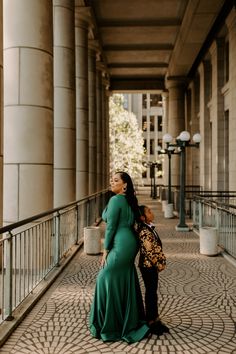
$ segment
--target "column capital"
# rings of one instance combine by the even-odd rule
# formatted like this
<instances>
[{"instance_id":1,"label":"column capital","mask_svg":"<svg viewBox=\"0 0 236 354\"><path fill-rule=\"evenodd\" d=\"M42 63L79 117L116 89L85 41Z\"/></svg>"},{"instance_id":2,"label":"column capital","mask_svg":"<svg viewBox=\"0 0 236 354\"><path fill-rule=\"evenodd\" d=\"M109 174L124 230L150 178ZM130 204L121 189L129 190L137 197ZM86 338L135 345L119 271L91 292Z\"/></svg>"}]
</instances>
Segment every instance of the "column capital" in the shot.
<instances>
[{"instance_id":1,"label":"column capital","mask_svg":"<svg viewBox=\"0 0 236 354\"><path fill-rule=\"evenodd\" d=\"M236 11L235 7L233 7L225 22L227 27L228 27L229 31L236 23Z\"/></svg>"},{"instance_id":2,"label":"column capital","mask_svg":"<svg viewBox=\"0 0 236 354\"><path fill-rule=\"evenodd\" d=\"M96 33L96 28L94 20L92 14L91 8L87 6L82 6L75 4L75 27L81 27L88 30L88 38L90 39L94 39L96 36L95 31Z\"/></svg>"},{"instance_id":3,"label":"column capital","mask_svg":"<svg viewBox=\"0 0 236 354\"><path fill-rule=\"evenodd\" d=\"M179 88L182 87L184 88L187 84L189 80L188 79L187 77L177 76L166 76L165 81L165 86L167 89L179 87Z\"/></svg>"}]
</instances>

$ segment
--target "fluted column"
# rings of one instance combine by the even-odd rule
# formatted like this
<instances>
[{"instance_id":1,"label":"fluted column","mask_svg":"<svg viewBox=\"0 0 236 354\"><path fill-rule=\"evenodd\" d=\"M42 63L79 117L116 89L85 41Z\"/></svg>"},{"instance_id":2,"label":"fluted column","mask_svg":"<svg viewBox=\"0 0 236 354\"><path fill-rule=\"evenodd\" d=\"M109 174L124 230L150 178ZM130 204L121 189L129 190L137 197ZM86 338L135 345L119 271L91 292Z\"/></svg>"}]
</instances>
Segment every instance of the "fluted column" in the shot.
<instances>
[{"instance_id":1,"label":"fluted column","mask_svg":"<svg viewBox=\"0 0 236 354\"><path fill-rule=\"evenodd\" d=\"M76 199L75 190L76 175L75 143L76 134L75 125L75 63L74 10L74 1L53 0L54 10L54 207L66 204Z\"/></svg>"},{"instance_id":2,"label":"fluted column","mask_svg":"<svg viewBox=\"0 0 236 354\"><path fill-rule=\"evenodd\" d=\"M102 119L102 73L98 66L96 74L96 103L97 115L96 119L97 125L96 131L97 135L96 140L96 158L97 164L96 162L97 178L97 189L98 191L102 189L103 188L102 177L103 166L102 165L102 144L103 140Z\"/></svg>"},{"instance_id":3,"label":"fluted column","mask_svg":"<svg viewBox=\"0 0 236 354\"><path fill-rule=\"evenodd\" d=\"M88 177L89 156L88 151L89 131L88 116L88 22L83 17L80 7L75 7L75 34L76 56L76 199L80 199L88 195L89 192Z\"/></svg>"},{"instance_id":4,"label":"fluted column","mask_svg":"<svg viewBox=\"0 0 236 354\"><path fill-rule=\"evenodd\" d=\"M229 166L229 183L228 190L232 191L236 190L236 168L235 170L236 162L236 141L235 137L236 125L236 67L235 63L236 49L236 12L234 7L231 12L227 18L226 23L228 29L229 51L229 112L229 133L228 137L229 143L229 155L228 160L230 161Z\"/></svg>"},{"instance_id":5,"label":"fluted column","mask_svg":"<svg viewBox=\"0 0 236 354\"><path fill-rule=\"evenodd\" d=\"M212 149L210 115L208 105L210 97L211 77L211 66L209 61L203 61L200 65L198 69L200 80L200 91L199 112L200 126L201 138L202 138L200 146L200 172L201 170L200 179L200 183L201 187L205 190L211 190L211 181L212 177L211 173L212 157Z\"/></svg>"},{"instance_id":6,"label":"fluted column","mask_svg":"<svg viewBox=\"0 0 236 354\"><path fill-rule=\"evenodd\" d=\"M189 86L188 96L187 98L188 112L187 125L187 129L190 133L191 137L196 133L200 132L198 112L198 107L196 107L197 100L195 95L199 95L199 91L197 85L199 80L193 80ZM186 171L187 169L186 184L189 185L200 185L200 164L199 159L200 153L199 149L192 148L190 149L186 149L187 155L187 162Z\"/></svg>"},{"instance_id":7,"label":"fluted column","mask_svg":"<svg viewBox=\"0 0 236 354\"><path fill-rule=\"evenodd\" d=\"M3 89L2 91L3 85L3 23L2 4L2 0L0 0L0 98L1 96L0 103L0 227L2 226L3 208L3 99L2 101L3 93Z\"/></svg>"},{"instance_id":8,"label":"fluted column","mask_svg":"<svg viewBox=\"0 0 236 354\"><path fill-rule=\"evenodd\" d=\"M169 93L168 120L168 133L172 135L174 139L179 135L181 131L185 130L185 86L186 82L182 78L170 79L172 78L166 80L166 87ZM179 185L179 161L176 157L171 160L172 184L173 185Z\"/></svg>"},{"instance_id":9,"label":"fluted column","mask_svg":"<svg viewBox=\"0 0 236 354\"><path fill-rule=\"evenodd\" d=\"M96 51L94 47L94 43L89 42L88 63L88 89L89 95L88 93L89 103L89 194L92 194L96 192L96 183L97 175L96 177L97 169L96 154L97 154L96 150L97 136L96 131L97 127L96 120Z\"/></svg>"},{"instance_id":10,"label":"fluted column","mask_svg":"<svg viewBox=\"0 0 236 354\"><path fill-rule=\"evenodd\" d=\"M10 223L53 207L53 63L52 2L48 0L3 0L4 26L4 163L4 221Z\"/></svg>"},{"instance_id":11,"label":"fluted column","mask_svg":"<svg viewBox=\"0 0 236 354\"><path fill-rule=\"evenodd\" d=\"M103 189L107 188L109 184L110 174L110 162L109 155L110 157L109 146L109 93L108 89L109 85L105 72L103 72L102 81L102 134L102 187Z\"/></svg>"},{"instance_id":12,"label":"fluted column","mask_svg":"<svg viewBox=\"0 0 236 354\"><path fill-rule=\"evenodd\" d=\"M168 124L169 114L168 110L169 106L168 102L169 100L169 95L167 91L163 92L162 93L163 110L162 127L162 135L168 133ZM168 156L166 155L159 155L162 156L164 161L163 170L164 174L163 175L163 184L166 185L168 184ZM166 148L165 144L163 142L163 148Z\"/></svg>"},{"instance_id":13,"label":"fluted column","mask_svg":"<svg viewBox=\"0 0 236 354\"><path fill-rule=\"evenodd\" d=\"M221 90L224 85L224 39L219 38L213 42L210 48L212 72L212 88L211 111L212 133L212 155L217 156L217 160L213 160L212 167L212 190L224 190L224 166L225 168L224 149L225 140L224 125L224 98L221 92Z\"/></svg>"}]
</instances>

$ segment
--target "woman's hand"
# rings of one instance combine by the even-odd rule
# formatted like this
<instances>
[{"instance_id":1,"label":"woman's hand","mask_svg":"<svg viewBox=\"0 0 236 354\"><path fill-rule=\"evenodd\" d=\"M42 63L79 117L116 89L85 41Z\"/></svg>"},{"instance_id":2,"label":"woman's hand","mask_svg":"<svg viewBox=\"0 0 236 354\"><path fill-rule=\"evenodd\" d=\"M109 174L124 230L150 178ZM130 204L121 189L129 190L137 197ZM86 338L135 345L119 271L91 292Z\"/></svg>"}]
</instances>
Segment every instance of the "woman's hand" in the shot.
<instances>
[{"instance_id":1,"label":"woman's hand","mask_svg":"<svg viewBox=\"0 0 236 354\"><path fill-rule=\"evenodd\" d=\"M103 269L106 264L107 262L106 258L107 260L107 256L109 252L108 250L104 250L103 253L101 262L101 266Z\"/></svg>"}]
</instances>

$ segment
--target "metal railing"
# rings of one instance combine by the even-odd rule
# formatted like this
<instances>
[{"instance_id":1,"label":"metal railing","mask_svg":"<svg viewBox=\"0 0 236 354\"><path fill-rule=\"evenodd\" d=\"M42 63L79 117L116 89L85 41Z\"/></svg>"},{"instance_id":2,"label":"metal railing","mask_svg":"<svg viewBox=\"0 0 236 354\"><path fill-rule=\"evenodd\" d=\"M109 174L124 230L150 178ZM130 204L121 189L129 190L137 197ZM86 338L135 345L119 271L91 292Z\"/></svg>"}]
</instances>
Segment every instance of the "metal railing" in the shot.
<instances>
[{"instance_id":1,"label":"metal railing","mask_svg":"<svg viewBox=\"0 0 236 354\"><path fill-rule=\"evenodd\" d=\"M195 195L193 198L193 227L198 230L203 227L212 227L216 228L218 233L219 239L219 246L226 252L233 257L236 258L236 192L204 192L199 195Z\"/></svg>"},{"instance_id":2,"label":"metal railing","mask_svg":"<svg viewBox=\"0 0 236 354\"><path fill-rule=\"evenodd\" d=\"M53 209L1 228L0 231L1 236L0 243L1 271L1 280L0 284L1 296L0 304L1 312L0 322L13 319L13 312L27 297L40 282L45 279L51 270L59 265L62 259L72 247L72 246L83 242L83 227L97 223L97 222L106 203L109 195L108 189L58 208Z\"/></svg>"}]
</instances>

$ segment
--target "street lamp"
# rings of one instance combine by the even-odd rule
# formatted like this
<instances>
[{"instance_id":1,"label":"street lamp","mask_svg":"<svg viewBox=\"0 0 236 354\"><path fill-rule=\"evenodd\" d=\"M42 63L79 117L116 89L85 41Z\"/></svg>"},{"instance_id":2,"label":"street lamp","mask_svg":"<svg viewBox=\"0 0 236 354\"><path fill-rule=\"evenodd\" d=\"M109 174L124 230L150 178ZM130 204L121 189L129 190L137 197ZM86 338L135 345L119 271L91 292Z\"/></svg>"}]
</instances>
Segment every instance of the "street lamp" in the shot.
<instances>
[{"instance_id":1,"label":"street lamp","mask_svg":"<svg viewBox=\"0 0 236 354\"><path fill-rule=\"evenodd\" d=\"M173 216L173 208L171 190L171 158L173 154L180 154L180 152L175 150L175 147L171 146L169 146L165 149L162 149L161 146L158 146L157 151L159 155L166 154L168 157L168 190L167 203L168 203L165 207L165 217L170 218L174 217ZM166 135L163 136L163 140L166 144L165 137L166 139Z\"/></svg>"},{"instance_id":2,"label":"street lamp","mask_svg":"<svg viewBox=\"0 0 236 354\"><path fill-rule=\"evenodd\" d=\"M189 229L185 222L185 176L186 164L185 151L186 147L197 147L198 149L201 139L201 137L199 133L194 134L193 138L192 138L194 143L192 145L190 142L190 133L186 131L182 131L179 136L175 139L176 143L174 144L171 143L173 138L169 133L165 134L165 141L167 145L167 149L170 147L178 147L180 154L180 193L179 216L179 223L176 227L177 232L178 231L189 231Z\"/></svg>"},{"instance_id":3,"label":"street lamp","mask_svg":"<svg viewBox=\"0 0 236 354\"><path fill-rule=\"evenodd\" d=\"M150 167L150 171L151 185L151 196L153 199L157 199L157 193L156 176L156 171L155 173L156 166L158 170L158 168L160 165L161 164L157 161L158 162L147 161L149 162L145 162L144 165L146 167Z\"/></svg>"}]
</instances>

